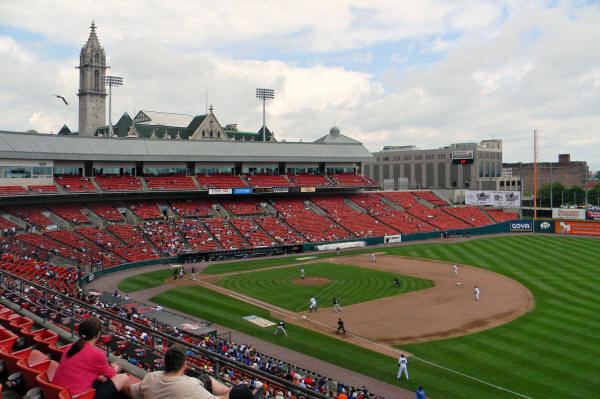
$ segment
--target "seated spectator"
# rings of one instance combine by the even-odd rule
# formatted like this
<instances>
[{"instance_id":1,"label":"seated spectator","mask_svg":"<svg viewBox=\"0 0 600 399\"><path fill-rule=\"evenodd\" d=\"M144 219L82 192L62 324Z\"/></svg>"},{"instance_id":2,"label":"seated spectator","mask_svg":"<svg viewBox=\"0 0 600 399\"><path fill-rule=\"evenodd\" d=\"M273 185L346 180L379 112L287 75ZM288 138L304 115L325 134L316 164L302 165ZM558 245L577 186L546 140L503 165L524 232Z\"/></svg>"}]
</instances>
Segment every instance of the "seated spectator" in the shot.
<instances>
[{"instance_id":1,"label":"seated spectator","mask_svg":"<svg viewBox=\"0 0 600 399\"><path fill-rule=\"evenodd\" d=\"M125 374L117 374L120 368L117 363L109 364L103 351L95 346L100 336L102 323L93 316L84 320L79 326L78 331L80 339L70 347L68 351L63 355L55 374L52 383L66 388L74 395L80 394L92 388L96 390L96 399L105 399L118 398L121 390L128 385L129 377Z\"/></svg>"},{"instance_id":2,"label":"seated spectator","mask_svg":"<svg viewBox=\"0 0 600 399\"><path fill-rule=\"evenodd\" d=\"M229 388L219 382L211 377L204 375L199 379L194 378L184 375L186 367L187 355L187 350L183 345L175 344L169 348L165 354L164 363L164 371L159 371L148 373L140 383L131 385L127 388L132 398L136 399L140 398L147 399L168 399L172 398L185 399L201 399L228 398Z\"/></svg>"}]
</instances>

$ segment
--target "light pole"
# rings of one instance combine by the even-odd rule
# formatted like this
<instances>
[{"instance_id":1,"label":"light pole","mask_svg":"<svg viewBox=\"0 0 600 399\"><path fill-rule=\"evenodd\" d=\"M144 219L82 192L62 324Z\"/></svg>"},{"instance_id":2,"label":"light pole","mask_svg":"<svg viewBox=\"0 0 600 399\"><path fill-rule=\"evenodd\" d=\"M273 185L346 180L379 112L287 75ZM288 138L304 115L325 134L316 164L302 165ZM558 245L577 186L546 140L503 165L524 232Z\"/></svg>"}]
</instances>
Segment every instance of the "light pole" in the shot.
<instances>
[{"instance_id":1,"label":"light pole","mask_svg":"<svg viewBox=\"0 0 600 399\"><path fill-rule=\"evenodd\" d=\"M123 86L123 78L116 76L106 76L106 84L109 88L109 129L108 136L113 138L114 134L112 124L112 87Z\"/></svg>"},{"instance_id":2,"label":"light pole","mask_svg":"<svg viewBox=\"0 0 600 399\"><path fill-rule=\"evenodd\" d=\"M262 100L263 106L263 126L262 124L263 142L267 141L266 140L266 101L274 99L274 89L258 88L256 90L256 99Z\"/></svg>"}]
</instances>

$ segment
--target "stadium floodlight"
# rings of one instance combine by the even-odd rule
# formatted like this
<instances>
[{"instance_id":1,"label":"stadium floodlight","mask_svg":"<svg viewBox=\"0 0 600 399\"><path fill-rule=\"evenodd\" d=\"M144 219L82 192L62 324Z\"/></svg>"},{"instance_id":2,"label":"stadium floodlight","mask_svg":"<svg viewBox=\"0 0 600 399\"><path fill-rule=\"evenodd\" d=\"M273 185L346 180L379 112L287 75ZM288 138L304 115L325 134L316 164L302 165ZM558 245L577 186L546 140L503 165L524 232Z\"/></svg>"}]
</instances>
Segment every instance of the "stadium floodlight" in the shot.
<instances>
[{"instance_id":1,"label":"stadium floodlight","mask_svg":"<svg viewBox=\"0 0 600 399\"><path fill-rule=\"evenodd\" d=\"M260 100L262 100L263 106L263 125L262 129L263 137L263 142L266 141L266 122L265 118L266 112L265 113L266 107L266 101L269 100L273 100L274 98L274 91L273 89L261 88L257 88L256 91L256 98Z\"/></svg>"},{"instance_id":2,"label":"stadium floodlight","mask_svg":"<svg viewBox=\"0 0 600 399\"><path fill-rule=\"evenodd\" d=\"M105 78L106 84L109 88L109 129L108 136L113 138L114 134L112 123L112 87L123 86L123 78L116 76L106 76Z\"/></svg>"}]
</instances>

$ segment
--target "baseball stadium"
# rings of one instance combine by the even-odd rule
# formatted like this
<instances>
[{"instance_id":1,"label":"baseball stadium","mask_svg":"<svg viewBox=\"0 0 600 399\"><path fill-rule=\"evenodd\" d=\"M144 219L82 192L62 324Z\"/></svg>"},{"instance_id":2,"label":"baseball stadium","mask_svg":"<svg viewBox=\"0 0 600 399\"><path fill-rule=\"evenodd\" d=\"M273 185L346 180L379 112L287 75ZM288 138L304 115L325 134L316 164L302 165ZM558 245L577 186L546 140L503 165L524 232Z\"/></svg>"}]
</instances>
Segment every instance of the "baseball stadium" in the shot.
<instances>
[{"instance_id":1,"label":"baseball stadium","mask_svg":"<svg viewBox=\"0 0 600 399\"><path fill-rule=\"evenodd\" d=\"M0 224L2 251L0 263L0 349L2 398L95 398L96 388L75 394L60 383L60 361L83 339L90 319L98 319L102 327L93 341L132 385L151 372L168 368L167 354L174 343L185 346L187 376L210 376L224 385L247 386L255 398L412 398L421 384L430 398L597 398L600 372L597 298L600 222L525 218L519 205L493 204L467 205L450 190L425 189L385 190L364 171L374 157L364 145L334 128L314 142L278 142L271 132L244 133L222 128L212 110L198 117L142 110L132 119L124 115L116 126L97 125L87 106L105 92L84 87L80 91L83 117L80 134L47 135L29 132L0 131ZM87 67L105 72L105 59L96 58L99 46L94 26L81 55L81 84L97 84ZM449 161L443 174L457 176L482 154L462 151L464 158ZM399 370L401 355L408 362Z\"/></svg>"}]
</instances>

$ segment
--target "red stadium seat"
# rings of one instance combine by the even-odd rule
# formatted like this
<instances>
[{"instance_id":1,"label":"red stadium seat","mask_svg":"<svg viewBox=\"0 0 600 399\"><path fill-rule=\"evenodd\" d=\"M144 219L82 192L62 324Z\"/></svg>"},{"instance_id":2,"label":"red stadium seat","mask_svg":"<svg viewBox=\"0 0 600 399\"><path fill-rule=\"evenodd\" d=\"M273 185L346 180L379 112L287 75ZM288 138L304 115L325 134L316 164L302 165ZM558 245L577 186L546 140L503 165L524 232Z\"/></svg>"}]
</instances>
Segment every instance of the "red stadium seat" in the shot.
<instances>
[{"instance_id":1,"label":"red stadium seat","mask_svg":"<svg viewBox=\"0 0 600 399\"><path fill-rule=\"evenodd\" d=\"M47 372L42 372L41 374L37 375L36 380L39 385L42 389L44 399L57 399L61 398L61 393L66 389L65 388L57 385L52 384ZM91 389L87 391L76 396L66 396L67 398L71 397L81 399L93 399L95 396L95 389Z\"/></svg>"},{"instance_id":2,"label":"red stadium seat","mask_svg":"<svg viewBox=\"0 0 600 399\"><path fill-rule=\"evenodd\" d=\"M36 380L36 376L47 370L51 362L48 356L37 350L32 350L27 357L18 361L17 366L21 372L27 388L30 389L37 386Z\"/></svg>"}]
</instances>

